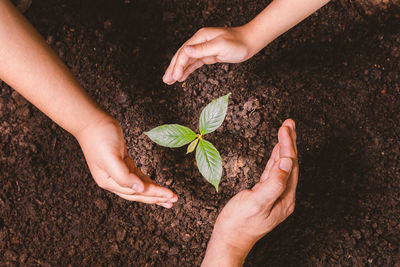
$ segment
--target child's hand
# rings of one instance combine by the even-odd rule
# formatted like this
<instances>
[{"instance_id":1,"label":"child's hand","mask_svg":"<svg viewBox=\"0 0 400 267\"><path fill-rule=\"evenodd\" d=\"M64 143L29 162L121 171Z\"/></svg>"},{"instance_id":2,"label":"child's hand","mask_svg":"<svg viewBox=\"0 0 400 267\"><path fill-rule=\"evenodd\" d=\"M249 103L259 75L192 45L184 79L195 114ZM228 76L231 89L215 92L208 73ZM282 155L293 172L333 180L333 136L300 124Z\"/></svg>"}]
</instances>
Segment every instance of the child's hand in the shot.
<instances>
[{"instance_id":1,"label":"child's hand","mask_svg":"<svg viewBox=\"0 0 400 267\"><path fill-rule=\"evenodd\" d=\"M168 68L163 77L163 81L170 85L177 81L181 82L185 80L191 73L205 64L213 64L219 62L237 63L242 62L250 58L254 54L248 41L246 39L244 27L238 27L236 28L202 28L192 37L180 47L172 59Z\"/></svg>"},{"instance_id":2,"label":"child's hand","mask_svg":"<svg viewBox=\"0 0 400 267\"><path fill-rule=\"evenodd\" d=\"M252 189L241 191L230 200L225 206L219 215L215 224L212 236L208 246L203 266L241 266L248 252L257 241L283 221L294 211L296 190L299 168L297 159L296 136L294 122L291 120L286 120L280 129L278 134L279 142L275 147L263 173L259 181Z\"/></svg>"},{"instance_id":3,"label":"child's hand","mask_svg":"<svg viewBox=\"0 0 400 267\"><path fill-rule=\"evenodd\" d=\"M153 204L157 204L166 208L172 208L173 202L177 202L177 197L171 190L159 186L137 168L132 159L128 156L122 130L118 122L111 118L107 117L106 119L101 120L93 125L86 128L76 136L85 156L88 166L97 184L102 188L114 193L123 198L132 201L136 201Z\"/></svg>"}]
</instances>

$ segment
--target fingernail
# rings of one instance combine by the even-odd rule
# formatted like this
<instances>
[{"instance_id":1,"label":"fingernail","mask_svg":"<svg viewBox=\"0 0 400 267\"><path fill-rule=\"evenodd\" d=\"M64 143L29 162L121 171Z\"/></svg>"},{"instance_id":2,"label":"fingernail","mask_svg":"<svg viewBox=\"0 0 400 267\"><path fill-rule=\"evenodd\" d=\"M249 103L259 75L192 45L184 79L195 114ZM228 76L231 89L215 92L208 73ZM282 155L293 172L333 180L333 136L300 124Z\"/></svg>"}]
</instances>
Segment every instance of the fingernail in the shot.
<instances>
[{"instance_id":1,"label":"fingernail","mask_svg":"<svg viewBox=\"0 0 400 267\"><path fill-rule=\"evenodd\" d=\"M296 125L294 121L293 122L293 129L296 130Z\"/></svg>"},{"instance_id":2,"label":"fingernail","mask_svg":"<svg viewBox=\"0 0 400 267\"><path fill-rule=\"evenodd\" d=\"M189 54L193 53L194 50L192 46L190 45L188 45L184 47L185 52L189 53Z\"/></svg>"},{"instance_id":3,"label":"fingernail","mask_svg":"<svg viewBox=\"0 0 400 267\"><path fill-rule=\"evenodd\" d=\"M132 189L135 191L137 191L137 187L138 185L137 184L133 184Z\"/></svg>"},{"instance_id":4,"label":"fingernail","mask_svg":"<svg viewBox=\"0 0 400 267\"><path fill-rule=\"evenodd\" d=\"M279 168L284 171L288 173L290 173L290 172L292 168L292 160L289 158L281 158Z\"/></svg>"}]
</instances>

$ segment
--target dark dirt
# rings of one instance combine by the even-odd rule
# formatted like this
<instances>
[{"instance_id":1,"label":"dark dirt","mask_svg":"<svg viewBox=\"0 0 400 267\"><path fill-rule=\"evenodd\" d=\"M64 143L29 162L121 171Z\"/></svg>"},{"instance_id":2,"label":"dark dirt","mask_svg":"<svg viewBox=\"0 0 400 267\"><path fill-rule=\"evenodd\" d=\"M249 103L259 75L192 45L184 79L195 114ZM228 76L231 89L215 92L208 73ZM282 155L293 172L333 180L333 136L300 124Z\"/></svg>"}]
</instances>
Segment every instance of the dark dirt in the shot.
<instances>
[{"instance_id":1,"label":"dark dirt","mask_svg":"<svg viewBox=\"0 0 400 267\"><path fill-rule=\"evenodd\" d=\"M333 2L271 44L255 57L239 65L222 64L201 68L184 83L171 86L164 85L161 80L163 72L176 49L198 29L204 26L235 26L247 22L266 6L266 1L243 0L185 1L35 1L25 14L72 71L84 87L97 102L120 121L125 131L129 152L144 171L162 185L168 186L180 196L179 202L170 210L139 203L130 203L100 189L92 179L77 142L5 84L0 84L0 265L80 266L91 265L136 266L194 266L200 264L218 212L233 195L257 182L277 137L277 129L284 119L291 117L296 120L301 171L295 212L289 219L258 243L247 258L246 266L400 266L400 83L399 72L400 50L400 12L398 7L388 4L372 10L355 3ZM194 156L186 156L184 149L171 150L155 145L141 133L163 123L179 123L195 128L200 111L209 101L228 92L232 93L227 119L222 128L209 138L220 151L224 162L224 173L219 194L201 177L194 165Z\"/></svg>"}]
</instances>

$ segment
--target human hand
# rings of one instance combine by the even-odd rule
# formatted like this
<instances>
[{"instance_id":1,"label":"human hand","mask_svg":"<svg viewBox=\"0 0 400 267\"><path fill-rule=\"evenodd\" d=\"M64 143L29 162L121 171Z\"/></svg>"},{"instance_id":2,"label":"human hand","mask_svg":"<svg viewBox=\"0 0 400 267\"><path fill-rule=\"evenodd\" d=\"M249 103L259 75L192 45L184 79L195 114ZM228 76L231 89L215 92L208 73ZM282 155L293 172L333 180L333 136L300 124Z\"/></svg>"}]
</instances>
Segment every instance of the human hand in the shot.
<instances>
[{"instance_id":1,"label":"human hand","mask_svg":"<svg viewBox=\"0 0 400 267\"><path fill-rule=\"evenodd\" d=\"M213 64L219 62L237 63L245 61L254 55L250 44L247 40L245 27L236 27L234 28L202 28L197 32L187 41L181 46L172 59L163 77L163 81L170 85L177 81L181 82L185 80L191 73L205 64Z\"/></svg>"},{"instance_id":2,"label":"human hand","mask_svg":"<svg viewBox=\"0 0 400 267\"><path fill-rule=\"evenodd\" d=\"M279 131L278 136L279 142L274 148L271 156L261 177L259 182L251 189L241 191L230 200L223 209L218 217L214 227L213 233L208 246L205 258L203 262L203 266L241 266L250 250L256 242L283 221L294 211L295 203L295 196L298 179L299 168L297 158L295 123L290 119L285 121Z\"/></svg>"},{"instance_id":3,"label":"human hand","mask_svg":"<svg viewBox=\"0 0 400 267\"><path fill-rule=\"evenodd\" d=\"M138 169L133 161L127 153L125 141L122 130L118 122L114 118L108 117L88 126L76 136L84 154L88 165L94 179L99 186L104 189L114 193L127 200L159 205L170 209L177 200L177 196L170 190L162 187L158 185Z\"/></svg>"}]
</instances>

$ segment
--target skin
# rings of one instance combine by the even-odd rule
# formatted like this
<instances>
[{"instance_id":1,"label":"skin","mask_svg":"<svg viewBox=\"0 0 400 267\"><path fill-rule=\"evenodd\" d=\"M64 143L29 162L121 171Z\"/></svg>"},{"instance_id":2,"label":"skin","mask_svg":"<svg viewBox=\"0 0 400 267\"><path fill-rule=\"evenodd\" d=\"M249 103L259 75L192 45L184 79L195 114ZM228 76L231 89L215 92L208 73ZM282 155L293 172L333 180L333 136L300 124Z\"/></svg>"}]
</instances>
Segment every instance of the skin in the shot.
<instances>
[{"instance_id":1,"label":"skin","mask_svg":"<svg viewBox=\"0 0 400 267\"><path fill-rule=\"evenodd\" d=\"M259 182L250 190L245 190L239 193L228 202L218 217L203 261L202 266L242 266L247 255L255 243L284 220L294 211L295 203L295 195L299 171L297 155L295 126L293 120L288 120L283 123L278 135L279 142L275 147ZM244 26L231 28L204 28L200 30L180 47L172 59L163 77L163 81L170 85L177 81L182 82L194 71L205 64L213 64L218 62L239 63L250 58L279 36L300 22L328 2L330 0L313 0L305 1L283 0L275 0L254 19ZM290 162L290 168L284 166Z\"/></svg>"},{"instance_id":2,"label":"skin","mask_svg":"<svg viewBox=\"0 0 400 267\"><path fill-rule=\"evenodd\" d=\"M8 1L0 0L0 78L10 85L67 131L75 136L81 147L93 177L99 186L114 193L127 200L154 203L170 209L177 199L176 195L168 189L159 186L137 168L127 152L122 130L118 122L97 106L83 90L68 70L36 32ZM299 170L297 156L295 124L292 120L286 120L280 129L278 136L279 142L274 149L259 182L251 189L242 191L229 201L218 217L206 253L202 266L241 266L250 250L255 243L289 216L294 210L296 189ZM251 57L273 40L329 1L311 0L307 1L275 0L254 19L243 27L229 28L205 28L200 30L179 49L173 58L163 78L164 82L169 84L186 79L190 73L205 64L220 62L239 63Z\"/></svg>"},{"instance_id":3,"label":"skin","mask_svg":"<svg viewBox=\"0 0 400 267\"><path fill-rule=\"evenodd\" d=\"M223 209L217 218L211 238L208 245L205 257L202 264L203 267L210 266L228 267L237 266L242 266L246 257L250 250L257 241L268 233L293 213L295 206L295 201L296 189L298 181L299 167L297 158L296 137L295 125L293 121L289 119L284 122L279 130L278 136L279 142L274 148L270 158L259 181L253 188L241 191L230 200Z\"/></svg>"},{"instance_id":4,"label":"skin","mask_svg":"<svg viewBox=\"0 0 400 267\"><path fill-rule=\"evenodd\" d=\"M117 121L97 106L94 102L85 92L70 72L34 29L14 7L8 0L0 0L0 78L17 91L59 125L73 135L79 142L90 170L94 179L99 186L127 200L158 204L169 209L177 200L177 196L170 190L156 184L138 169L128 154L121 127Z\"/></svg>"},{"instance_id":5,"label":"skin","mask_svg":"<svg viewBox=\"0 0 400 267\"><path fill-rule=\"evenodd\" d=\"M244 61L250 58L279 36L300 22L325 4L330 0L305 0L301 1L293 0L275 0L250 22L240 27L224 28L202 28L180 47L172 59L163 77L163 81L170 85L176 82L183 82L191 73L205 64L213 64L218 62L239 63Z\"/></svg>"}]
</instances>

